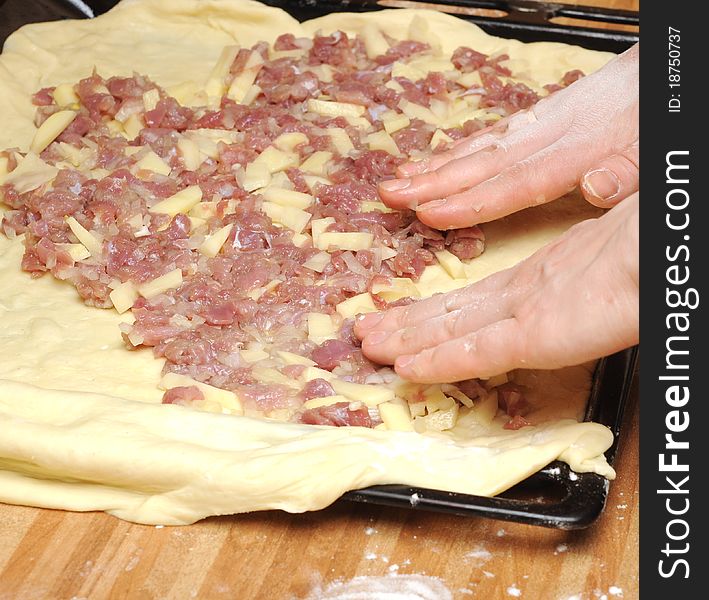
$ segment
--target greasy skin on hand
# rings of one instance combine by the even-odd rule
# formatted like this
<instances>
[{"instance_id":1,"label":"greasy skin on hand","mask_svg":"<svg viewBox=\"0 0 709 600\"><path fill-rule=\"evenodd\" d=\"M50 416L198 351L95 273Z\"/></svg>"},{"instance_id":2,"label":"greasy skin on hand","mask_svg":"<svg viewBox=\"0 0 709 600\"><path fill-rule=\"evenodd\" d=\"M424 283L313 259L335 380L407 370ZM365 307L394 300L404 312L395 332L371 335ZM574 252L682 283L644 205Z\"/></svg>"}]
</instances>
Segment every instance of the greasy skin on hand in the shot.
<instances>
[{"instance_id":1,"label":"greasy skin on hand","mask_svg":"<svg viewBox=\"0 0 709 600\"><path fill-rule=\"evenodd\" d=\"M598 71L547 97L535 105L461 141L448 151L424 161L403 165L397 170L400 178L382 183L379 192L384 203L394 208L415 208L419 219L431 227L442 229L459 228L493 220L530 206L554 200L572 189L580 182L584 195L591 203L604 208L611 207L638 189L638 69L639 49L638 44Z\"/></svg>"},{"instance_id":2,"label":"greasy skin on hand","mask_svg":"<svg viewBox=\"0 0 709 600\"><path fill-rule=\"evenodd\" d=\"M638 194L634 194L601 217L579 223L557 240L515 266L460 290L435 296L420 302L388 311L383 315L365 315L356 322L355 331L362 340L364 353L374 361L394 365L398 374L405 379L421 383L452 382L474 377L487 377L519 368L551 369L576 364L614 352L638 342Z\"/></svg>"}]
</instances>

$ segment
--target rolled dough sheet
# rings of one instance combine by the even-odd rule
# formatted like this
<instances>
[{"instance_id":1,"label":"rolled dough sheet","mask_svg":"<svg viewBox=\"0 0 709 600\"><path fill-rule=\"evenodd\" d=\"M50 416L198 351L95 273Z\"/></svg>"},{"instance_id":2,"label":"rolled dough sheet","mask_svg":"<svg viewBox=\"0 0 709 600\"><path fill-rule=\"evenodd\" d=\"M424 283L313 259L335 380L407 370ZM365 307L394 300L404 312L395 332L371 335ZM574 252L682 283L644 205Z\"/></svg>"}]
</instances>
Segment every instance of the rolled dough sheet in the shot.
<instances>
[{"instance_id":1,"label":"rolled dough sheet","mask_svg":"<svg viewBox=\"0 0 709 600\"><path fill-rule=\"evenodd\" d=\"M601 454L613 443L611 431L595 423L577 423L590 382L590 366L526 375L541 380L532 399L538 410L531 416L536 425L516 431L503 430L499 423L486 431L459 427L450 434L424 435L355 428L325 428L198 412L183 407L160 404L161 393L157 388L163 363L148 351L126 352L117 327L123 317L83 305L72 288L47 276L34 281L19 269L23 243L0 236L0 348L0 501L71 510L103 510L124 519L149 524L188 524L207 516L276 508L294 512L324 508L346 491L377 484L396 483L483 495L497 494L559 457L577 470L614 476ZM67 21L26 26L8 38L0 62L0 147L27 147L34 132L31 94L39 88L87 77L95 66L103 76L142 72L164 86L205 79L225 43L248 45L289 32L298 36L340 28L353 31L372 19L395 37L405 38L409 21L422 10L383 11L372 15L336 15L301 24L279 10L243 0L124 0L116 9L92 21ZM471 281L519 261L578 221L598 214L579 199L572 197L486 225L489 249L467 269ZM422 12L448 53L463 43L489 53L505 49L516 60L525 61L541 82L556 81L571 67L593 72L612 56L556 44L524 44L489 37L475 26L437 12Z\"/></svg>"}]
</instances>

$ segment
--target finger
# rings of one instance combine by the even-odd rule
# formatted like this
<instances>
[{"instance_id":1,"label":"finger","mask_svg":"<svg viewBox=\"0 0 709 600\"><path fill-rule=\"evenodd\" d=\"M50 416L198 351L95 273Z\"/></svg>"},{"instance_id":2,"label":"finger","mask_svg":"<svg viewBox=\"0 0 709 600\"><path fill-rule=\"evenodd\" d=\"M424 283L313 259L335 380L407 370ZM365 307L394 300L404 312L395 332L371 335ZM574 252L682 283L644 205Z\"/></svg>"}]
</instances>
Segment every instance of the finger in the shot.
<instances>
[{"instance_id":1,"label":"finger","mask_svg":"<svg viewBox=\"0 0 709 600\"><path fill-rule=\"evenodd\" d=\"M401 178L409 178L413 176L437 169L454 159L466 156L495 142L511 129L519 129L518 125L512 125L512 123L527 123L536 119L527 116L521 117L522 113L515 113L462 139L455 141L450 149L421 160L404 164L397 168L397 175ZM532 108L523 113L532 112Z\"/></svg>"},{"instance_id":2,"label":"finger","mask_svg":"<svg viewBox=\"0 0 709 600\"><path fill-rule=\"evenodd\" d=\"M497 292L471 296L465 306L442 315L425 320L415 325L410 324L400 329L392 331L376 329L364 337L362 347L364 354L372 360L381 364L392 364L398 356L418 353L425 349L439 345L450 340L459 338L495 322L509 317L511 313L509 307L513 304L516 295L512 292L502 296Z\"/></svg>"},{"instance_id":3,"label":"finger","mask_svg":"<svg viewBox=\"0 0 709 600\"><path fill-rule=\"evenodd\" d=\"M475 301L475 297L481 297L494 294L508 285L510 281L514 276L514 267L494 274L467 287L441 294L437 294L404 307L397 307L381 313L373 313L362 315L356 319L354 329L356 335L361 339L373 330L382 331L394 331L408 327L412 327L439 316L444 315L459 309Z\"/></svg>"},{"instance_id":4,"label":"finger","mask_svg":"<svg viewBox=\"0 0 709 600\"><path fill-rule=\"evenodd\" d=\"M605 159L586 172L582 179L581 184L582 193L588 202L601 208L610 208L638 190L639 184L639 156L638 141L624 151Z\"/></svg>"},{"instance_id":5,"label":"finger","mask_svg":"<svg viewBox=\"0 0 709 600\"><path fill-rule=\"evenodd\" d=\"M524 365L524 358L527 354L527 341L525 333L516 319L510 318L492 324L478 331L424 350L414 355L400 356L395 363L395 370L402 378L419 383L438 383L459 381L475 377L487 377L506 372Z\"/></svg>"},{"instance_id":6,"label":"finger","mask_svg":"<svg viewBox=\"0 0 709 600\"><path fill-rule=\"evenodd\" d=\"M397 175L401 178L410 178L417 175L436 170L451 161L471 154L498 141L502 133L493 133L490 128L486 128L458 142L448 150L431 156L418 161L406 163L397 168Z\"/></svg>"},{"instance_id":7,"label":"finger","mask_svg":"<svg viewBox=\"0 0 709 600\"><path fill-rule=\"evenodd\" d=\"M452 195L447 198L426 203L416 208L418 218L424 223L436 229L449 229L465 227L494 220L528 207L548 202L565 194L574 189L582 174L584 157L574 155L568 143L549 147L538 153L505 169L498 175L464 192Z\"/></svg>"},{"instance_id":8,"label":"finger","mask_svg":"<svg viewBox=\"0 0 709 600\"><path fill-rule=\"evenodd\" d=\"M548 123L534 122L523 128L515 130L491 144L487 144L472 154L451 160L435 170L416 175L408 179L401 179L382 182L379 187L379 194L385 204L394 208L413 208L426 202L447 197L479 184L497 175L504 169L524 159L553 144L563 135L569 124L564 120L560 119Z\"/></svg>"}]
</instances>

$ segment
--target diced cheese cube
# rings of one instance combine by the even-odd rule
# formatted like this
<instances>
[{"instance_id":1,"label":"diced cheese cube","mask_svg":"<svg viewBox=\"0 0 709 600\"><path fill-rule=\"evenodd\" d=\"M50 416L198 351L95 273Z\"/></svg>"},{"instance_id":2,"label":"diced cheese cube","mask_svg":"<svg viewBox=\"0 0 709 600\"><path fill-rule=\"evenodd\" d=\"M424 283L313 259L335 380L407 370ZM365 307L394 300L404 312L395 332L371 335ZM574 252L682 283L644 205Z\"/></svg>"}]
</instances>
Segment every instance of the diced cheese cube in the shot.
<instances>
[{"instance_id":1,"label":"diced cheese cube","mask_svg":"<svg viewBox=\"0 0 709 600\"><path fill-rule=\"evenodd\" d=\"M130 309L138 298L138 292L135 286L132 282L128 281L122 283L114 289L109 295L109 297L118 313L121 314Z\"/></svg>"},{"instance_id":2,"label":"diced cheese cube","mask_svg":"<svg viewBox=\"0 0 709 600\"><path fill-rule=\"evenodd\" d=\"M466 278L465 266L458 257L447 250L436 251L435 254L439 263L452 278L456 279L462 279Z\"/></svg>"},{"instance_id":3,"label":"diced cheese cube","mask_svg":"<svg viewBox=\"0 0 709 600\"><path fill-rule=\"evenodd\" d=\"M335 219L331 217L327 217L325 218L315 219L311 221L311 232L314 245L317 247L319 236L324 233L329 226L335 223Z\"/></svg>"},{"instance_id":4,"label":"diced cheese cube","mask_svg":"<svg viewBox=\"0 0 709 600\"><path fill-rule=\"evenodd\" d=\"M63 107L71 106L79 102L80 99L74 90L73 84L66 83L57 85L52 94L54 100L57 105Z\"/></svg>"},{"instance_id":5,"label":"diced cheese cube","mask_svg":"<svg viewBox=\"0 0 709 600\"><path fill-rule=\"evenodd\" d=\"M110 171L106 169L100 168L95 168L90 171L90 174L93 179L100 180L106 177L110 174Z\"/></svg>"},{"instance_id":6,"label":"diced cheese cube","mask_svg":"<svg viewBox=\"0 0 709 600\"><path fill-rule=\"evenodd\" d=\"M266 165L270 173L281 171L298 166L299 161L297 155L293 153L287 153L280 150L273 146L269 146L254 160L252 164L259 164Z\"/></svg>"},{"instance_id":7,"label":"diced cheese cube","mask_svg":"<svg viewBox=\"0 0 709 600\"><path fill-rule=\"evenodd\" d=\"M399 103L399 107L405 115L411 119L419 119L429 124L438 125L441 123L441 119L434 114L431 110L423 106L414 103L402 98Z\"/></svg>"},{"instance_id":8,"label":"diced cheese cube","mask_svg":"<svg viewBox=\"0 0 709 600\"><path fill-rule=\"evenodd\" d=\"M319 252L319 253L311 257L304 263L303 262L303 267L310 269L319 273L322 273L327 265L331 263L331 257L329 253L325 252Z\"/></svg>"},{"instance_id":9,"label":"diced cheese cube","mask_svg":"<svg viewBox=\"0 0 709 600\"><path fill-rule=\"evenodd\" d=\"M342 395L331 395L333 396L320 397L314 398L303 403L303 409L311 409L345 402L349 402L348 398Z\"/></svg>"},{"instance_id":10,"label":"diced cheese cube","mask_svg":"<svg viewBox=\"0 0 709 600\"><path fill-rule=\"evenodd\" d=\"M365 133L372 129L372 123L363 117L357 117L345 115L344 117L348 124L359 129L361 132Z\"/></svg>"},{"instance_id":11,"label":"diced cheese cube","mask_svg":"<svg viewBox=\"0 0 709 600\"><path fill-rule=\"evenodd\" d=\"M315 188L319 185L332 185L332 183L329 179L315 175L305 174L303 177L307 185L311 192L314 192Z\"/></svg>"},{"instance_id":12,"label":"diced cheese cube","mask_svg":"<svg viewBox=\"0 0 709 600\"><path fill-rule=\"evenodd\" d=\"M403 78L415 82L425 77L421 70L405 61L400 60L393 63L391 74L392 78Z\"/></svg>"},{"instance_id":13,"label":"diced cheese cube","mask_svg":"<svg viewBox=\"0 0 709 600\"><path fill-rule=\"evenodd\" d=\"M401 93L405 91L402 85L397 81L393 79L392 79L385 83L385 87L386 87L395 91L399 93Z\"/></svg>"},{"instance_id":14,"label":"diced cheese cube","mask_svg":"<svg viewBox=\"0 0 709 600\"><path fill-rule=\"evenodd\" d=\"M329 371L313 366L309 366L304 369L300 377L301 381L308 382L314 379L323 379L329 381L335 379L335 376Z\"/></svg>"},{"instance_id":15,"label":"diced cheese cube","mask_svg":"<svg viewBox=\"0 0 709 600\"><path fill-rule=\"evenodd\" d=\"M202 191L199 186L194 185L183 189L171 196L157 203L153 206L149 208L150 212L170 215L174 216L181 213L186 214L202 200Z\"/></svg>"},{"instance_id":16,"label":"diced cheese cube","mask_svg":"<svg viewBox=\"0 0 709 600\"><path fill-rule=\"evenodd\" d=\"M183 278L181 269L177 268L169 272L150 281L139 286L138 291L140 295L147 299L150 299L163 293L169 290L179 288L182 284Z\"/></svg>"},{"instance_id":17,"label":"diced cheese cube","mask_svg":"<svg viewBox=\"0 0 709 600\"><path fill-rule=\"evenodd\" d=\"M445 410L440 410L428 415L424 417L416 417L414 421L414 427L416 431L426 430L433 431L443 431L452 429L455 425L457 421L459 409L458 404L454 403L451 407Z\"/></svg>"},{"instance_id":18,"label":"diced cheese cube","mask_svg":"<svg viewBox=\"0 0 709 600\"><path fill-rule=\"evenodd\" d=\"M420 293L412 281L407 278L392 278L388 284L376 283L372 283L372 292L387 302L393 302L406 297L416 298L420 297Z\"/></svg>"},{"instance_id":19,"label":"diced cheese cube","mask_svg":"<svg viewBox=\"0 0 709 600\"><path fill-rule=\"evenodd\" d=\"M271 182L271 172L268 165L264 163L251 162L246 168L240 182L242 186L248 193L266 186Z\"/></svg>"},{"instance_id":20,"label":"diced cheese cube","mask_svg":"<svg viewBox=\"0 0 709 600\"><path fill-rule=\"evenodd\" d=\"M292 242L295 246L299 247L303 247L310 242L312 242L312 238L308 235L303 233L294 233L292 237Z\"/></svg>"},{"instance_id":21,"label":"diced cheese cube","mask_svg":"<svg viewBox=\"0 0 709 600\"><path fill-rule=\"evenodd\" d=\"M441 129L437 129L434 133L430 142L430 147L434 150L441 144L445 145L453 142L454 140Z\"/></svg>"},{"instance_id":22,"label":"diced cheese cube","mask_svg":"<svg viewBox=\"0 0 709 600\"><path fill-rule=\"evenodd\" d=\"M336 311L345 319L354 317L359 314L377 312L377 309L373 301L370 293L367 292L354 296L340 303L336 307Z\"/></svg>"},{"instance_id":23,"label":"diced cheese cube","mask_svg":"<svg viewBox=\"0 0 709 600\"><path fill-rule=\"evenodd\" d=\"M446 395L451 397L457 400L462 403L465 407L471 408L474 406L474 402L465 394L453 384L442 384L441 389Z\"/></svg>"},{"instance_id":24,"label":"diced cheese cube","mask_svg":"<svg viewBox=\"0 0 709 600\"><path fill-rule=\"evenodd\" d=\"M264 200L284 206L289 206L294 208L303 209L307 208L313 204L314 200L312 195L290 190L270 186L262 192Z\"/></svg>"},{"instance_id":25,"label":"diced cheese cube","mask_svg":"<svg viewBox=\"0 0 709 600\"><path fill-rule=\"evenodd\" d=\"M366 232L325 232L318 235L315 245L322 250L327 250L331 248L342 250L346 250L357 251L371 248L374 239L373 234Z\"/></svg>"},{"instance_id":26,"label":"diced cheese cube","mask_svg":"<svg viewBox=\"0 0 709 600\"><path fill-rule=\"evenodd\" d=\"M339 154L346 157L350 152L354 150L354 146L346 130L341 128L328 128L327 132L331 139L333 145Z\"/></svg>"},{"instance_id":27,"label":"diced cheese cube","mask_svg":"<svg viewBox=\"0 0 709 600\"><path fill-rule=\"evenodd\" d=\"M242 349L239 353L241 358L245 361L249 363L256 363L263 360L270 358L269 354L261 348L251 348L249 349Z\"/></svg>"},{"instance_id":28,"label":"diced cheese cube","mask_svg":"<svg viewBox=\"0 0 709 600\"><path fill-rule=\"evenodd\" d=\"M123 124L123 128L126 134L128 140L132 140L136 138L144 127L144 124L140 115L138 114L131 114L126 120Z\"/></svg>"},{"instance_id":29,"label":"diced cheese cube","mask_svg":"<svg viewBox=\"0 0 709 600\"><path fill-rule=\"evenodd\" d=\"M166 176L170 174L171 170L170 166L162 160L163 159L151 150L135 164L136 169L146 171L151 171Z\"/></svg>"},{"instance_id":30,"label":"diced cheese cube","mask_svg":"<svg viewBox=\"0 0 709 600\"><path fill-rule=\"evenodd\" d=\"M19 195L38 188L44 184L53 180L58 173L59 169L47 163L40 158L34 152L29 152L25 157L20 160L16 168L4 176L4 183L13 186Z\"/></svg>"},{"instance_id":31,"label":"diced cheese cube","mask_svg":"<svg viewBox=\"0 0 709 600\"><path fill-rule=\"evenodd\" d=\"M442 390L440 385L433 385L426 388L423 393L425 406L429 414L430 414L439 410L447 410L451 408L455 402L453 399L445 395Z\"/></svg>"},{"instance_id":32,"label":"diced cheese cube","mask_svg":"<svg viewBox=\"0 0 709 600\"><path fill-rule=\"evenodd\" d=\"M290 352L279 350L276 353L286 365L295 365L314 366L317 364L315 362L307 358L297 354Z\"/></svg>"},{"instance_id":33,"label":"diced cheese cube","mask_svg":"<svg viewBox=\"0 0 709 600\"><path fill-rule=\"evenodd\" d=\"M124 148L124 155L127 156L131 156L140 152L144 149L144 146L128 146Z\"/></svg>"},{"instance_id":34,"label":"diced cheese cube","mask_svg":"<svg viewBox=\"0 0 709 600\"><path fill-rule=\"evenodd\" d=\"M459 77L456 82L466 88L484 88L479 71L476 70L469 73L464 74Z\"/></svg>"},{"instance_id":35,"label":"diced cheese cube","mask_svg":"<svg viewBox=\"0 0 709 600\"><path fill-rule=\"evenodd\" d=\"M265 383L282 385L300 390L301 385L298 380L290 378L273 368L267 367L259 367L257 366L252 368L252 374L258 382Z\"/></svg>"},{"instance_id":36,"label":"diced cheese cube","mask_svg":"<svg viewBox=\"0 0 709 600\"><path fill-rule=\"evenodd\" d=\"M145 112L151 111L155 109L160 100L160 95L158 89L153 88L144 92L142 96Z\"/></svg>"},{"instance_id":37,"label":"diced cheese cube","mask_svg":"<svg viewBox=\"0 0 709 600\"><path fill-rule=\"evenodd\" d=\"M65 243L63 244L56 244L56 248L63 251L66 251L70 256L74 262L78 262L87 258L91 256L90 252L83 244L79 243Z\"/></svg>"},{"instance_id":38,"label":"diced cheese cube","mask_svg":"<svg viewBox=\"0 0 709 600\"><path fill-rule=\"evenodd\" d=\"M380 254L382 260L387 260L393 258L398 254L397 250L390 248L386 246L381 246L376 249Z\"/></svg>"},{"instance_id":39,"label":"diced cheese cube","mask_svg":"<svg viewBox=\"0 0 709 600\"><path fill-rule=\"evenodd\" d=\"M333 78L334 70L330 65L326 64L323 64L315 66L309 66L308 70L309 70L315 74L321 82L327 83L332 82Z\"/></svg>"},{"instance_id":40,"label":"diced cheese cube","mask_svg":"<svg viewBox=\"0 0 709 600\"><path fill-rule=\"evenodd\" d=\"M374 212L391 213L395 211L381 202L375 201L362 201L360 205L362 212Z\"/></svg>"},{"instance_id":41,"label":"diced cheese cube","mask_svg":"<svg viewBox=\"0 0 709 600\"><path fill-rule=\"evenodd\" d=\"M102 253L102 242L94 235L83 227L75 218L70 216L65 219L66 223L77 238L87 249L93 257L100 257Z\"/></svg>"},{"instance_id":42,"label":"diced cheese cube","mask_svg":"<svg viewBox=\"0 0 709 600\"><path fill-rule=\"evenodd\" d=\"M239 46L234 45L224 47L215 65L210 73L204 88L208 96L219 98L224 94L225 88L225 79L239 51Z\"/></svg>"},{"instance_id":43,"label":"diced cheese cube","mask_svg":"<svg viewBox=\"0 0 709 600\"><path fill-rule=\"evenodd\" d=\"M203 219L208 219L216 214L218 202L211 201L207 202L201 202L196 205L191 209L189 214L192 216Z\"/></svg>"},{"instance_id":44,"label":"diced cheese cube","mask_svg":"<svg viewBox=\"0 0 709 600\"><path fill-rule=\"evenodd\" d=\"M161 380L159 384L160 389L167 390L177 387L188 387L193 386L198 388L207 400L217 403L232 414L243 415L243 407L238 397L233 392L215 387L195 380L187 376L174 373L167 373Z\"/></svg>"},{"instance_id":45,"label":"diced cheese cube","mask_svg":"<svg viewBox=\"0 0 709 600\"><path fill-rule=\"evenodd\" d=\"M206 224L206 219L198 218L200 217L189 216L191 231L193 232L197 229L202 226Z\"/></svg>"},{"instance_id":46,"label":"diced cheese cube","mask_svg":"<svg viewBox=\"0 0 709 600\"><path fill-rule=\"evenodd\" d=\"M290 229L296 233L300 233L304 230L312 216L310 213L294 207L281 205L271 202L262 202L262 210L273 222L278 223Z\"/></svg>"},{"instance_id":47,"label":"diced cheese cube","mask_svg":"<svg viewBox=\"0 0 709 600\"><path fill-rule=\"evenodd\" d=\"M242 72L235 77L230 86L227 93L228 97L238 103L242 103L250 89L254 83L256 78L264 63L262 56L258 51L251 51L251 52Z\"/></svg>"},{"instance_id":48,"label":"diced cheese cube","mask_svg":"<svg viewBox=\"0 0 709 600\"><path fill-rule=\"evenodd\" d=\"M315 99L309 99L307 102L307 110L324 116L336 117L340 116L344 117L348 116L357 117L364 115L366 108L360 105Z\"/></svg>"},{"instance_id":49,"label":"diced cheese cube","mask_svg":"<svg viewBox=\"0 0 709 600\"><path fill-rule=\"evenodd\" d=\"M373 59L381 55L386 54L389 49L389 45L382 33L376 25L369 23L362 28L360 36L364 42L365 48L368 58Z\"/></svg>"},{"instance_id":50,"label":"diced cheese cube","mask_svg":"<svg viewBox=\"0 0 709 600\"><path fill-rule=\"evenodd\" d=\"M259 300L260 297L272 290L282 283L282 281L278 279L272 280L264 286L255 289L249 292L247 296L255 301Z\"/></svg>"},{"instance_id":51,"label":"diced cheese cube","mask_svg":"<svg viewBox=\"0 0 709 600\"><path fill-rule=\"evenodd\" d=\"M410 412L408 406L398 403L388 402L384 402L378 405L379 415L388 430L397 431L414 431L413 425Z\"/></svg>"},{"instance_id":52,"label":"diced cheese cube","mask_svg":"<svg viewBox=\"0 0 709 600\"><path fill-rule=\"evenodd\" d=\"M204 242L198 247L198 251L202 254L209 257L214 257L218 254L228 238L233 228L233 224L229 224L222 227L206 238Z\"/></svg>"},{"instance_id":53,"label":"diced cheese cube","mask_svg":"<svg viewBox=\"0 0 709 600\"><path fill-rule=\"evenodd\" d=\"M249 87L242 100L240 104L247 105L251 105L258 97L262 93L262 89L258 84L254 84Z\"/></svg>"},{"instance_id":54,"label":"diced cheese cube","mask_svg":"<svg viewBox=\"0 0 709 600\"><path fill-rule=\"evenodd\" d=\"M498 394L495 389L487 394L474 400L474 407L472 413L477 421L482 424L487 426L491 424L497 413L498 409Z\"/></svg>"},{"instance_id":55,"label":"diced cheese cube","mask_svg":"<svg viewBox=\"0 0 709 600\"><path fill-rule=\"evenodd\" d=\"M426 408L424 402L413 402L415 403L409 404L409 408L410 414L413 417L426 416Z\"/></svg>"},{"instance_id":56,"label":"diced cheese cube","mask_svg":"<svg viewBox=\"0 0 709 600\"><path fill-rule=\"evenodd\" d=\"M379 385L371 384L359 384L350 382L346 382L340 379L332 378L329 381L336 393L345 396L351 400L359 401L369 406L376 406L384 402L393 401L395 397L394 391L388 388Z\"/></svg>"},{"instance_id":57,"label":"diced cheese cube","mask_svg":"<svg viewBox=\"0 0 709 600\"><path fill-rule=\"evenodd\" d=\"M430 108L433 113L440 119L444 119L448 116L450 108L450 104L446 101L441 100L437 98L432 98L430 101Z\"/></svg>"},{"instance_id":58,"label":"diced cheese cube","mask_svg":"<svg viewBox=\"0 0 709 600\"><path fill-rule=\"evenodd\" d=\"M369 149L373 151L378 150L382 150L394 156L398 156L400 153L399 149L394 140L386 131L379 131L374 133L369 134L366 139Z\"/></svg>"},{"instance_id":59,"label":"diced cheese cube","mask_svg":"<svg viewBox=\"0 0 709 600\"><path fill-rule=\"evenodd\" d=\"M302 58L307 51L303 48L297 48L289 50L274 50L273 48L269 48L269 60L277 60L283 58Z\"/></svg>"},{"instance_id":60,"label":"diced cheese cube","mask_svg":"<svg viewBox=\"0 0 709 600\"><path fill-rule=\"evenodd\" d=\"M192 140L182 136L177 143L178 150L180 151L185 168L190 171L196 171L203 162L198 145Z\"/></svg>"},{"instance_id":61,"label":"diced cheese cube","mask_svg":"<svg viewBox=\"0 0 709 600\"><path fill-rule=\"evenodd\" d=\"M308 138L303 132L290 132L279 135L273 142L273 145L277 148L286 152L291 152L299 145L308 143Z\"/></svg>"},{"instance_id":62,"label":"diced cheese cube","mask_svg":"<svg viewBox=\"0 0 709 600\"><path fill-rule=\"evenodd\" d=\"M305 173L322 176L326 174L326 166L328 162L333 156L331 152L323 151L316 151L310 156L300 165L299 170Z\"/></svg>"},{"instance_id":63,"label":"diced cheese cube","mask_svg":"<svg viewBox=\"0 0 709 600\"><path fill-rule=\"evenodd\" d=\"M392 134L409 126L411 121L410 121L409 117L404 114L400 114L393 111L386 111L388 112L381 115L381 120L387 133Z\"/></svg>"},{"instance_id":64,"label":"diced cheese cube","mask_svg":"<svg viewBox=\"0 0 709 600\"><path fill-rule=\"evenodd\" d=\"M308 339L319 345L320 344L327 340L337 338L337 333L331 316L323 313L308 313L307 319L308 327Z\"/></svg>"},{"instance_id":65,"label":"diced cheese cube","mask_svg":"<svg viewBox=\"0 0 709 600\"><path fill-rule=\"evenodd\" d=\"M73 121L78 114L72 110L63 110L55 113L48 117L36 131L30 147L32 152L39 154L53 142Z\"/></svg>"}]
</instances>

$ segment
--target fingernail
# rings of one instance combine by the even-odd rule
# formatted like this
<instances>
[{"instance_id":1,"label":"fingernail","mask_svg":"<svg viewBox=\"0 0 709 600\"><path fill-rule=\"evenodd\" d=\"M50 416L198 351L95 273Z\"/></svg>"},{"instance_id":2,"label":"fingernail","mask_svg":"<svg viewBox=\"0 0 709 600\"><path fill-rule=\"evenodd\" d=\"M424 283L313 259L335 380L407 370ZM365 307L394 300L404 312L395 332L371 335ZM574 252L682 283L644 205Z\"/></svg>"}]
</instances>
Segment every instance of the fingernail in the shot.
<instances>
[{"instance_id":1,"label":"fingernail","mask_svg":"<svg viewBox=\"0 0 709 600\"><path fill-rule=\"evenodd\" d=\"M607 168L602 168L588 172L584 177L582 185L587 192L597 198L604 200L609 200L616 196L620 190L620 181L616 174Z\"/></svg>"},{"instance_id":2,"label":"fingernail","mask_svg":"<svg viewBox=\"0 0 709 600\"><path fill-rule=\"evenodd\" d=\"M411 183L411 179L394 179L386 181L380 183L380 188L388 192L396 192L405 189L409 187Z\"/></svg>"},{"instance_id":3,"label":"fingernail","mask_svg":"<svg viewBox=\"0 0 709 600\"><path fill-rule=\"evenodd\" d=\"M438 199L440 200L435 200L419 205L416 209L417 212L432 210L434 210L446 204L447 200L445 199Z\"/></svg>"},{"instance_id":4,"label":"fingernail","mask_svg":"<svg viewBox=\"0 0 709 600\"><path fill-rule=\"evenodd\" d=\"M368 345L376 345L381 343L385 341L390 336L390 332L386 331L376 331L366 336L365 340Z\"/></svg>"}]
</instances>

